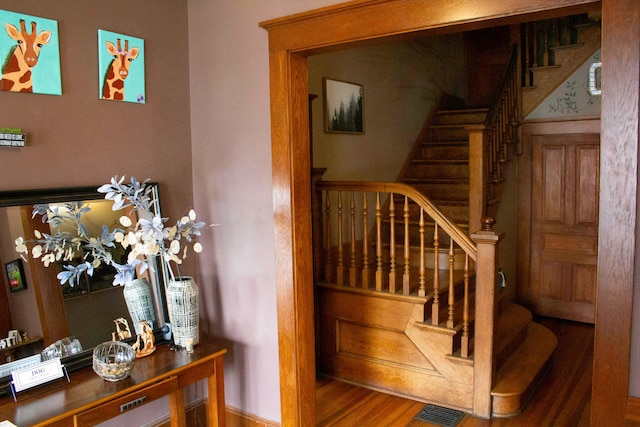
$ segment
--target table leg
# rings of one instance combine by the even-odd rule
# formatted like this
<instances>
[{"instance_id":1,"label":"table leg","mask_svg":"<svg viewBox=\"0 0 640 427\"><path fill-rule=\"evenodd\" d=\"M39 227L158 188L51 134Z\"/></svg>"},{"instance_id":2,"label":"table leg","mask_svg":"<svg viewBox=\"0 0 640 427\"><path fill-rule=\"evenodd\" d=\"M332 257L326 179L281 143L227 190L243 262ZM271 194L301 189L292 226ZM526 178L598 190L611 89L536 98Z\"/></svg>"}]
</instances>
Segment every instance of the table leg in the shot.
<instances>
[{"instance_id":1,"label":"table leg","mask_svg":"<svg viewBox=\"0 0 640 427\"><path fill-rule=\"evenodd\" d=\"M187 427L186 418L184 402L184 392L181 388L172 392L169 396L170 415L171 427Z\"/></svg>"},{"instance_id":2,"label":"table leg","mask_svg":"<svg viewBox=\"0 0 640 427\"><path fill-rule=\"evenodd\" d=\"M208 393L208 425L211 427L217 426L222 427L226 426L225 400L224 393L224 376L223 359L221 356L214 359L215 369L214 374L207 379Z\"/></svg>"}]
</instances>

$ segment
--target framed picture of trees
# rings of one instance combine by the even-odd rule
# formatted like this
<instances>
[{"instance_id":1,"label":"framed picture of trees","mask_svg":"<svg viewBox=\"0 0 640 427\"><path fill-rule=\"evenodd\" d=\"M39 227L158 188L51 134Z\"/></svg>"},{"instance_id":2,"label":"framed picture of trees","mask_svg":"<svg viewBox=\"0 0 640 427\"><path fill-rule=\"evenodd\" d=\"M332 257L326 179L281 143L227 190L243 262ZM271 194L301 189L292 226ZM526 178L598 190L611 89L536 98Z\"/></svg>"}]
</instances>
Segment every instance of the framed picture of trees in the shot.
<instances>
[{"instance_id":1,"label":"framed picture of trees","mask_svg":"<svg viewBox=\"0 0 640 427\"><path fill-rule=\"evenodd\" d=\"M364 134L363 86L358 84L330 79L323 77L324 113L325 132L332 133Z\"/></svg>"}]
</instances>

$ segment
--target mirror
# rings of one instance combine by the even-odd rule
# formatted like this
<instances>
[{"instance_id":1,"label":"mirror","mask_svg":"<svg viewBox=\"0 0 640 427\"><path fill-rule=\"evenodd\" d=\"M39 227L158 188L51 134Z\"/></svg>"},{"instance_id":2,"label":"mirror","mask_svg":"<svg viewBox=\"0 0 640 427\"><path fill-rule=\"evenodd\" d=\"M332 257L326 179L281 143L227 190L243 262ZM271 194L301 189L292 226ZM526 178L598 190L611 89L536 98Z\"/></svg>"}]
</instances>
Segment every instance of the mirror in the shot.
<instances>
[{"instance_id":1,"label":"mirror","mask_svg":"<svg viewBox=\"0 0 640 427\"><path fill-rule=\"evenodd\" d=\"M98 185L94 187L84 187L0 192L0 260L4 268L0 298L0 339L7 337L9 330L25 332L29 339L23 346L12 345L13 357L26 357L32 354L37 354L49 345L65 337L74 337L79 340L84 351L79 355L63 359L68 369L91 363L91 354L93 347L102 342L109 341L116 330L115 318L124 318L128 320L133 340L136 332L123 297L123 287L112 285L113 277L111 271L95 271L93 276L72 288L68 285L61 285L56 276L59 270L55 266L43 267L41 260L30 257L24 262L14 248L16 237L33 238L33 229L50 226L39 218L31 219L34 204L48 204L81 201L88 204L91 210L83 216L83 220L98 227L104 224L115 224L121 213L110 210L113 202L105 200L103 195L97 192ZM158 341L163 341L165 333L169 331L164 288L168 275L163 260L156 260L153 271L147 270L145 276L151 285L151 291L158 319L153 327ZM18 286L9 282L7 271L9 265L21 268L25 283ZM158 185L152 184L154 210L160 214ZM0 366L7 361L0 347ZM100 235L99 231L89 231L89 235Z\"/></svg>"}]
</instances>

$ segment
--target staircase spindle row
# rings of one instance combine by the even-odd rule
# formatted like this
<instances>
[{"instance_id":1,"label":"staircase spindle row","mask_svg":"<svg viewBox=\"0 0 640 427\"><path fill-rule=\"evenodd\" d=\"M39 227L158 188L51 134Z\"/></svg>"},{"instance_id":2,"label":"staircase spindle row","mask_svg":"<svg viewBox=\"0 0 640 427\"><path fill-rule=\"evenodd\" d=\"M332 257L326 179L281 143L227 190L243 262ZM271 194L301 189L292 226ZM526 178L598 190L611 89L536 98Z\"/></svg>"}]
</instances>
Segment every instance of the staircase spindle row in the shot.
<instances>
[{"instance_id":1,"label":"staircase spindle row","mask_svg":"<svg viewBox=\"0 0 640 427\"><path fill-rule=\"evenodd\" d=\"M392 295L421 297L432 303L429 323L453 328L469 317L469 280L471 276L469 258L475 259L474 245L467 236L446 220L425 197L411 188L398 183L399 191L379 191L373 183L370 191L351 188L344 183L319 182L318 186L324 189L319 193L323 200L324 212L322 217L323 243L322 253L324 272L320 280L326 283L384 293ZM371 258L369 253L375 245L375 269L374 284L370 283ZM375 220L370 224L369 199L375 199ZM463 295L464 301L456 302L458 286L464 286ZM464 304L461 317L456 319L456 306L459 302ZM463 266L459 260L461 256L467 259ZM427 281L431 277L431 289L427 289ZM388 184L379 184L385 190ZM448 254L448 262L443 261Z\"/></svg>"}]
</instances>

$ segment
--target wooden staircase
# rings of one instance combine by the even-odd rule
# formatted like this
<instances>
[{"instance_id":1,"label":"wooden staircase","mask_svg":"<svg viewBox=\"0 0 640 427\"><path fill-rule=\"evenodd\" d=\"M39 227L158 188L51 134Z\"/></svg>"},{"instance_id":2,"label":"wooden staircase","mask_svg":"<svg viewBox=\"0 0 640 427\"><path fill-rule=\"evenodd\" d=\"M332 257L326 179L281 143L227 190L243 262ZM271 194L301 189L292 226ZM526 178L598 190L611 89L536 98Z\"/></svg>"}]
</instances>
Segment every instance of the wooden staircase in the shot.
<instances>
[{"instance_id":1,"label":"wooden staircase","mask_svg":"<svg viewBox=\"0 0 640 427\"><path fill-rule=\"evenodd\" d=\"M601 30L599 21L593 20L586 15L578 15L560 19L549 20L526 24L523 30L526 43L523 55L525 66L523 72L522 107L522 117L526 117L578 68L587 61L601 47Z\"/></svg>"},{"instance_id":2,"label":"wooden staircase","mask_svg":"<svg viewBox=\"0 0 640 427\"><path fill-rule=\"evenodd\" d=\"M481 417L508 417L518 414L532 396L548 369L551 357L557 346L557 337L546 328L532 321L532 314L523 307L513 303L497 289L490 289L495 269L476 259L461 233L499 242L498 235L489 230L478 232L470 217L471 181L470 132L486 136L496 109L444 109L436 112L421 134L408 161L398 179L428 198L428 203L407 204L408 191L386 183L322 183L326 201L330 192L337 192L339 203L326 207L325 223L336 210L340 224L350 223L343 231L343 225L332 225L339 238L331 244L330 229L325 233L329 248L319 248L315 254L326 252L324 274L318 273L318 365L323 373L370 388L462 410ZM600 27L588 22L572 23L577 32L566 45L548 46L552 37L545 40L544 47L552 53L529 55L522 80L528 87L523 90L524 110L515 111L517 118L527 114L599 48ZM509 145L516 126L511 112L491 131L499 139L490 162L488 185L498 187L504 178L500 164L508 162ZM376 221L355 220L355 211L370 209ZM499 191L488 190L482 201L486 204L497 204ZM377 203L367 203L365 195L357 205L353 194L377 194ZM501 104L501 110L511 110L515 95L508 95L510 104ZM373 236L367 243L367 237L356 237L358 227ZM426 211L438 213L437 219L421 216ZM351 202L342 203L342 194L350 194ZM412 277L402 286L403 264L405 276ZM478 264L469 268L470 255ZM439 235L438 227L443 227L449 231ZM486 329L493 330L487 342ZM383 191L391 197L380 199ZM487 388L487 397L478 391ZM323 206L321 194L317 207ZM453 226L460 234L452 233Z\"/></svg>"},{"instance_id":3,"label":"wooden staircase","mask_svg":"<svg viewBox=\"0 0 640 427\"><path fill-rule=\"evenodd\" d=\"M487 115L488 109L458 110L443 110L437 111L433 120L417 142L418 149L413 150L413 157L404 170L399 181L413 186L419 191L431 199L441 210L448 217L462 230L469 234L469 225L469 191L470 187L469 156L469 126L483 125Z\"/></svg>"}]
</instances>

